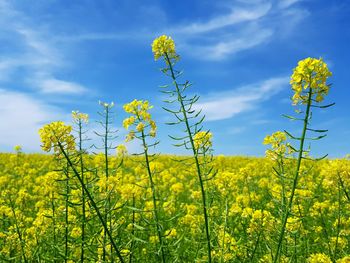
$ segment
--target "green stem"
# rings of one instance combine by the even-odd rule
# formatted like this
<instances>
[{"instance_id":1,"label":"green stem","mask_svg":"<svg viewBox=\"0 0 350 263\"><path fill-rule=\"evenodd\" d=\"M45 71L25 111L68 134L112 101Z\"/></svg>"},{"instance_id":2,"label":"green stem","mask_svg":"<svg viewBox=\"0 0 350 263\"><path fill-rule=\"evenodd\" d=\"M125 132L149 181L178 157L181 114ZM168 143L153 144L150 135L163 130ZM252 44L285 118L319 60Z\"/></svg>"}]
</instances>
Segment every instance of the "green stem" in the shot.
<instances>
[{"instance_id":1,"label":"green stem","mask_svg":"<svg viewBox=\"0 0 350 263\"><path fill-rule=\"evenodd\" d=\"M186 130L188 134L195 161L197 172L198 178L200 183L201 193L202 195L203 213L205 221L205 227L206 233L208 258L208 262L211 263L212 259L211 258L211 247L209 227L209 223L207 210L206 199L206 195L204 187L204 182L202 176L200 165L198 157L198 153L195 147L191 129L189 123L186 109L185 108L183 100L174 72L169 56L165 52L165 57L166 61L169 66L171 72L171 76L175 85L176 90L181 107L181 111L183 115L186 127Z\"/></svg>"},{"instance_id":2,"label":"green stem","mask_svg":"<svg viewBox=\"0 0 350 263\"><path fill-rule=\"evenodd\" d=\"M63 261L67 262L68 258L68 231L69 221L68 216L69 208L68 204L69 200L69 178L68 169L67 167L66 176L66 183L65 188L66 186L65 193L65 260Z\"/></svg>"},{"instance_id":3,"label":"green stem","mask_svg":"<svg viewBox=\"0 0 350 263\"><path fill-rule=\"evenodd\" d=\"M53 230L53 242L54 246L53 244L54 256L54 262L58 262L56 261L57 257L57 253L56 249L57 241L56 232L56 228L55 211L54 196L53 192L51 198L52 214Z\"/></svg>"},{"instance_id":4,"label":"green stem","mask_svg":"<svg viewBox=\"0 0 350 263\"><path fill-rule=\"evenodd\" d=\"M341 195L340 182L338 182L338 205L337 226L337 230L336 241L333 255L333 261L335 262L338 250L339 236L340 232L341 218L341 206L342 208L341 201Z\"/></svg>"},{"instance_id":5,"label":"green stem","mask_svg":"<svg viewBox=\"0 0 350 263\"><path fill-rule=\"evenodd\" d=\"M157 207L156 196L155 185L153 180L152 173L150 168L150 164L148 152L148 147L146 143L144 131L143 130L141 134L142 136L142 140L144 151L145 158L147 170L149 177L150 184L152 192L153 205L154 211L154 218L156 225L157 232L160 246L162 258L162 262L164 263L166 262L165 257L164 246L163 248L162 230L159 221L158 209Z\"/></svg>"},{"instance_id":6,"label":"green stem","mask_svg":"<svg viewBox=\"0 0 350 263\"><path fill-rule=\"evenodd\" d=\"M81 226L82 230L81 235L81 263L85 262L84 261L84 256L85 238L85 234L86 214L85 197L85 193L83 185L81 188L82 198L82 221ZM79 160L81 173L81 177L83 184L85 184L84 173L83 153L82 140L82 122L80 119L78 124L79 126Z\"/></svg>"},{"instance_id":7,"label":"green stem","mask_svg":"<svg viewBox=\"0 0 350 263\"><path fill-rule=\"evenodd\" d=\"M135 210L133 209L132 212L132 237L134 237L135 233L135 227L134 229L135 221ZM133 262L132 261L133 255L134 243L134 239L132 239L130 248L129 263ZM132 203L132 207L134 208L135 206L135 196L133 193Z\"/></svg>"},{"instance_id":8,"label":"green stem","mask_svg":"<svg viewBox=\"0 0 350 263\"><path fill-rule=\"evenodd\" d=\"M58 140L58 145L62 153L66 159L73 172L76 176L84 189L85 192L89 200L91 205L95 210L100 221L103 227L107 234L108 238L109 238L113 248L115 251L120 261L120 263L124 263L125 262L109 230L107 224L102 215L96 203L90 193L88 189L82 180L81 176L80 175L74 166L72 162L63 147L61 143Z\"/></svg>"},{"instance_id":9,"label":"green stem","mask_svg":"<svg viewBox=\"0 0 350 263\"><path fill-rule=\"evenodd\" d=\"M105 212L104 210L105 216L105 222L108 222L110 206L110 199L108 191L108 185L109 171L108 152L108 126L109 110L108 106L104 108L106 112L105 121L105 125L104 144L104 148L105 166L106 186L105 193L106 191L107 197L107 202L105 205ZM107 236L106 231L104 231L103 246L103 259L104 263L106 259L106 240ZM109 230L112 234L111 224L109 226L110 228ZM112 257L112 252L111 255Z\"/></svg>"},{"instance_id":10,"label":"green stem","mask_svg":"<svg viewBox=\"0 0 350 263\"><path fill-rule=\"evenodd\" d=\"M274 259L274 263L278 262L280 255L281 246L282 244L285 232L286 226L287 221L292 209L293 201L300 173L301 162L302 160L304 147L305 137L307 129L311 106L312 90L313 89L309 88L307 106L305 115L304 122L301 139L300 140L300 145L299 149L296 169L295 174L293 181L292 189L290 197L288 202L283 220L281 229L278 241L278 243Z\"/></svg>"},{"instance_id":11,"label":"green stem","mask_svg":"<svg viewBox=\"0 0 350 263\"><path fill-rule=\"evenodd\" d=\"M16 230L20 243L21 251L24 262L27 263L28 261L25 254L24 247L24 242L21 231L20 230L18 223L16 214L15 209L13 205L12 199L10 198L10 205L12 213L13 214L16 228Z\"/></svg>"},{"instance_id":12,"label":"green stem","mask_svg":"<svg viewBox=\"0 0 350 263\"><path fill-rule=\"evenodd\" d=\"M228 213L228 200L226 195L225 197L225 211L224 226L222 242L221 253L221 262L223 263L224 261L225 245L225 239L227 223Z\"/></svg>"}]
</instances>

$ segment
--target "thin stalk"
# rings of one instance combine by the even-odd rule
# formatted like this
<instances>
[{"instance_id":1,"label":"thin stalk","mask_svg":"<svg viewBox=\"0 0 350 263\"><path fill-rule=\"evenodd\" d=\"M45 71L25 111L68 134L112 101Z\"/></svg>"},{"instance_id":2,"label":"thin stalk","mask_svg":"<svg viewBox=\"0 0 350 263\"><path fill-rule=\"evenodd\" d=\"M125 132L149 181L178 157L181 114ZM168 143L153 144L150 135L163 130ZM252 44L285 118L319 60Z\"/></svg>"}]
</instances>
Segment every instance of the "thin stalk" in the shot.
<instances>
[{"instance_id":1,"label":"thin stalk","mask_svg":"<svg viewBox=\"0 0 350 263\"><path fill-rule=\"evenodd\" d=\"M52 214L53 230L53 240L54 246L53 244L54 256L54 262L58 262L56 261L57 255L56 246L57 242L56 231L56 224L55 215L55 211L54 196L52 192L51 199Z\"/></svg>"},{"instance_id":2,"label":"thin stalk","mask_svg":"<svg viewBox=\"0 0 350 263\"><path fill-rule=\"evenodd\" d=\"M225 239L227 223L228 211L228 203L227 196L225 196L225 210L224 227L223 236L222 240L221 255L221 262L223 263L224 261L224 257L225 243Z\"/></svg>"},{"instance_id":3,"label":"thin stalk","mask_svg":"<svg viewBox=\"0 0 350 263\"><path fill-rule=\"evenodd\" d=\"M142 136L142 141L144 150L145 160L151 188L152 192L153 205L154 211L154 218L156 225L157 233L159 241L161 251L162 261L164 263L166 262L165 258L165 254L163 244L162 234L162 230L160 226L159 219L156 197L155 185L153 179L152 173L150 168L150 164L148 151L148 147L146 143L144 131L143 130L141 134Z\"/></svg>"},{"instance_id":4,"label":"thin stalk","mask_svg":"<svg viewBox=\"0 0 350 263\"><path fill-rule=\"evenodd\" d=\"M165 52L165 58L171 72L171 77L173 80L181 107L181 111L183 115L186 127L186 130L188 134L196 166L198 178L200 183L201 193L202 197L203 211L205 222L206 237L207 241L208 262L211 263L212 260L211 255L211 247L209 227L209 221L207 211L206 199L206 195L204 187L204 182L202 176L202 174L198 157L198 153L195 147L193 138L187 114L178 84L176 80L176 79L173 67L168 55Z\"/></svg>"},{"instance_id":5,"label":"thin stalk","mask_svg":"<svg viewBox=\"0 0 350 263\"><path fill-rule=\"evenodd\" d=\"M135 231L134 224L135 226L135 211L133 208L132 215L132 237L134 237ZM129 263L132 263L133 252L134 244L134 239L132 239L130 248ZM135 196L133 193L132 203L132 207L135 207Z\"/></svg>"},{"instance_id":6,"label":"thin stalk","mask_svg":"<svg viewBox=\"0 0 350 263\"><path fill-rule=\"evenodd\" d=\"M17 217L16 214L11 198L10 199L10 205L12 213L13 214L16 228L16 230L20 243L21 251L24 262L27 263L28 261L25 254L24 247L24 241L22 235L22 234L18 225Z\"/></svg>"},{"instance_id":7,"label":"thin stalk","mask_svg":"<svg viewBox=\"0 0 350 263\"><path fill-rule=\"evenodd\" d=\"M108 128L109 108L105 107L106 112L105 121L105 125L104 144L104 148L105 166L106 186L105 193L106 191L107 197L107 202L105 205L105 209L104 213L105 218L105 222L108 222L109 218L110 202L110 197L108 191L108 185L109 171L108 152ZM107 260L106 259L106 240L107 236L106 231L104 231L103 244L103 261ZM109 231L112 232L112 229L111 222L109 222L109 227L110 227ZM112 251L111 252L111 258L112 256ZM112 250L112 246L111 249Z\"/></svg>"},{"instance_id":8,"label":"thin stalk","mask_svg":"<svg viewBox=\"0 0 350 263\"><path fill-rule=\"evenodd\" d=\"M313 89L309 88L307 106L305 115L304 122L301 139L300 140L300 144L295 175L293 181L292 189L290 197L287 206L283 220L278 242L277 248L274 259L274 263L278 262L280 255L280 251L285 232L286 226L287 221L292 209L293 201L300 173L301 161L302 161L305 138L305 137L307 129L311 106L312 90Z\"/></svg>"},{"instance_id":9,"label":"thin stalk","mask_svg":"<svg viewBox=\"0 0 350 263\"><path fill-rule=\"evenodd\" d=\"M82 229L81 236L81 255L80 259L81 263L85 262L84 261L84 257L85 237L85 231L86 217L86 213L85 194L84 188L82 185L81 189L82 197L82 216L81 229ZM78 123L79 129L79 158L81 177L82 181L85 185L84 171L83 154L82 140L83 142L82 135L82 122L80 118Z\"/></svg>"},{"instance_id":10,"label":"thin stalk","mask_svg":"<svg viewBox=\"0 0 350 263\"><path fill-rule=\"evenodd\" d=\"M82 180L81 176L80 175L74 166L72 162L63 147L61 143L58 140L58 145L62 153L66 159L73 172L78 179L84 189L85 192L88 198L91 205L95 210L100 221L103 227L107 234L108 238L109 238L113 248L115 251L120 261L120 263L124 263L125 262L113 238L111 233L108 228L106 221L104 221L104 218L101 213L96 203L90 193L88 189Z\"/></svg>"},{"instance_id":11,"label":"thin stalk","mask_svg":"<svg viewBox=\"0 0 350 263\"><path fill-rule=\"evenodd\" d=\"M67 169L66 174L65 195L65 257L64 261L67 262L68 258L68 233L69 221L68 217L69 207L69 181L68 166Z\"/></svg>"},{"instance_id":12,"label":"thin stalk","mask_svg":"<svg viewBox=\"0 0 350 263\"><path fill-rule=\"evenodd\" d=\"M338 182L338 207L337 224L337 230L336 241L333 256L333 261L337 260L336 259L337 254L338 250L339 236L340 232L341 218L341 189L340 182Z\"/></svg>"}]
</instances>

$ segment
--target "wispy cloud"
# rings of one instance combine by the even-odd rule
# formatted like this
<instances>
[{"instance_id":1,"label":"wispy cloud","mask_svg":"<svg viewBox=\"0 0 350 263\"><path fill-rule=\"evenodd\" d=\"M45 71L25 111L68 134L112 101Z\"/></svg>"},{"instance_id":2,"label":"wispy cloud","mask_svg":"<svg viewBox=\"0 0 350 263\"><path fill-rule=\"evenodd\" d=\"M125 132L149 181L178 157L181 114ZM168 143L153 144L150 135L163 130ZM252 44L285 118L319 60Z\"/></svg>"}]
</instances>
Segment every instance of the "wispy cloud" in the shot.
<instances>
[{"instance_id":1,"label":"wispy cloud","mask_svg":"<svg viewBox=\"0 0 350 263\"><path fill-rule=\"evenodd\" d=\"M169 28L166 30L180 40L179 48L183 51L200 59L205 60L225 60L242 51L254 48L281 36L285 36L293 30L300 21L308 15L308 12L303 9L291 7L294 3L302 0L284 0L276 4L274 1L241 1L242 4L233 4L227 8L228 14L220 14L206 21L196 22L189 25L180 25L173 28Z\"/></svg>"},{"instance_id":2,"label":"wispy cloud","mask_svg":"<svg viewBox=\"0 0 350 263\"><path fill-rule=\"evenodd\" d=\"M86 92L87 90L85 87L79 84L72 82L65 81L53 78L45 78L47 79L42 79L36 80L37 85L41 92L47 94L51 94L55 93L60 94L81 94Z\"/></svg>"},{"instance_id":3,"label":"wispy cloud","mask_svg":"<svg viewBox=\"0 0 350 263\"><path fill-rule=\"evenodd\" d=\"M204 33L211 31L220 29L225 27L234 25L239 23L256 20L266 15L271 7L271 3L265 3L257 5L252 8L243 8L231 7L229 14L225 15L220 15L209 20L210 21L199 22L193 23L187 26L181 26L183 27L172 29L173 33L178 33L191 34L189 35Z\"/></svg>"},{"instance_id":4,"label":"wispy cloud","mask_svg":"<svg viewBox=\"0 0 350 263\"><path fill-rule=\"evenodd\" d=\"M193 54L206 60L221 60L226 58L230 55L232 55L244 50L250 49L263 43L269 40L269 38L273 35L273 31L269 29L263 29L261 30L254 30L253 34L248 33L248 32L241 36L237 38L233 37L229 37L228 39L224 39L217 43L211 44L213 45L191 46L193 50Z\"/></svg>"},{"instance_id":5,"label":"wispy cloud","mask_svg":"<svg viewBox=\"0 0 350 263\"><path fill-rule=\"evenodd\" d=\"M206 120L211 121L221 120L230 118L236 115L253 109L258 107L259 103L268 99L272 96L281 91L288 83L288 77L279 77L277 78L273 78L254 84L241 87L228 92L221 92L207 95L205 100L196 105L196 110L202 109L206 116Z\"/></svg>"},{"instance_id":6,"label":"wispy cloud","mask_svg":"<svg viewBox=\"0 0 350 263\"><path fill-rule=\"evenodd\" d=\"M280 0L279 4L277 5L281 8L287 8L296 3L301 1L303 0Z\"/></svg>"},{"instance_id":7,"label":"wispy cloud","mask_svg":"<svg viewBox=\"0 0 350 263\"><path fill-rule=\"evenodd\" d=\"M64 119L65 115L57 108L49 105L26 94L18 92L11 92L0 89L0 118L3 124L4 125L0 125L0 151L12 149L13 146L18 144L23 146L25 151L38 151L40 147L40 140L38 134L39 128L45 123L54 120Z\"/></svg>"},{"instance_id":8,"label":"wispy cloud","mask_svg":"<svg viewBox=\"0 0 350 263\"><path fill-rule=\"evenodd\" d=\"M61 69L67 66L63 50L57 47L53 40L55 36L47 30L32 23L31 19L14 8L9 1L2 0L0 3L0 15L1 13L0 26L3 28L0 32L0 36L13 44L13 50L11 54L4 53L0 54L2 60L0 63L0 70L2 70L2 75L0 81L8 81L12 75L18 71L21 71L21 75L17 82L21 82L26 85L31 85L32 90L45 93L77 94L87 90L79 84L65 80L59 80L54 77ZM47 75L52 77L43 79L41 75Z\"/></svg>"},{"instance_id":9,"label":"wispy cloud","mask_svg":"<svg viewBox=\"0 0 350 263\"><path fill-rule=\"evenodd\" d=\"M107 32L86 32L69 36L57 36L58 41L129 41L137 39L139 43L149 43L155 36L163 34L171 35L176 41L179 51L187 54L201 60L225 60L242 51L254 48L281 36L286 36L308 13L303 9L295 7L293 4L303 0L282 0L278 2L271 0L242 0L231 2L223 6L218 4L213 3L212 7L214 11L220 6L221 12L216 12L216 16L209 16L209 18L195 18L190 21L185 22L180 19L174 24L166 26L166 18L162 18L163 23L156 25L146 21L141 28L137 30ZM167 15L165 11L161 9L162 17Z\"/></svg>"}]
</instances>

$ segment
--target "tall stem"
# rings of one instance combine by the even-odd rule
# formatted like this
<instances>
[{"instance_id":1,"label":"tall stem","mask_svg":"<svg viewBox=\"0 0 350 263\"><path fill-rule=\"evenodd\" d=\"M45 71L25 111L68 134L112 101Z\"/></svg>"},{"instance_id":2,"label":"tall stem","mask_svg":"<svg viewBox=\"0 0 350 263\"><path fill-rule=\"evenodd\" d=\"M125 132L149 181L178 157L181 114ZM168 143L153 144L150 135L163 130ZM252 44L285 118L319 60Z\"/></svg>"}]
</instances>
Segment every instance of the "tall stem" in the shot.
<instances>
[{"instance_id":1,"label":"tall stem","mask_svg":"<svg viewBox=\"0 0 350 263\"><path fill-rule=\"evenodd\" d=\"M81 263L85 262L84 261L84 256L85 238L85 234L86 214L85 197L85 193L83 185L81 188L82 198L82 221L81 226L82 230L81 235ZM81 177L82 181L85 185L84 170L83 156L82 137L82 122L80 119L78 124L79 126L79 158Z\"/></svg>"},{"instance_id":2,"label":"tall stem","mask_svg":"<svg viewBox=\"0 0 350 263\"><path fill-rule=\"evenodd\" d=\"M190 142L193 153L193 156L195 161L197 173L200 184L202 199L203 209L203 213L205 221L205 226L207 243L208 261L209 263L212 261L211 256L211 247L209 227L209 221L207 211L206 199L206 195L204 185L204 183L198 157L198 153L195 147L192 133L188 119L187 112L184 105L183 98L180 91L171 62L169 57L165 52L165 58L171 72L171 76L173 80L176 90L178 98L178 100L181 106L181 111L183 115L186 127L186 129Z\"/></svg>"},{"instance_id":3,"label":"tall stem","mask_svg":"<svg viewBox=\"0 0 350 263\"><path fill-rule=\"evenodd\" d=\"M68 164L67 166L66 175L65 194L65 262L67 262L68 258L68 235L69 219L68 214L69 216L69 177Z\"/></svg>"},{"instance_id":4,"label":"tall stem","mask_svg":"<svg viewBox=\"0 0 350 263\"><path fill-rule=\"evenodd\" d=\"M107 202L105 205L104 218L105 216L105 222L108 223L109 214L110 206L110 199L108 191L108 185L109 171L108 152L108 124L109 112L109 108L105 107L106 112L105 121L105 125L104 144L104 148L105 166L106 186L105 193L106 191ZM107 260L106 259L106 240L107 236L106 231L104 231L103 246L103 261ZM112 232L112 227L109 221L110 232ZM112 250L111 252L111 257L112 255Z\"/></svg>"},{"instance_id":5,"label":"tall stem","mask_svg":"<svg viewBox=\"0 0 350 263\"><path fill-rule=\"evenodd\" d=\"M286 226L287 221L292 209L293 201L300 173L301 161L302 161L305 138L306 133L310 114L311 103L312 93L312 89L310 88L309 87L307 106L305 115L303 128L302 133L302 135L300 139L300 145L298 155L297 164L293 181L292 189L285 213L282 223L282 225L278 241L277 249L275 255L274 259L274 263L278 262L280 255L281 245L284 237Z\"/></svg>"},{"instance_id":6,"label":"tall stem","mask_svg":"<svg viewBox=\"0 0 350 263\"><path fill-rule=\"evenodd\" d=\"M80 175L74 166L72 162L63 147L61 143L58 141L58 145L62 153L66 159L73 172L78 179L84 189L85 192L88 198L91 205L94 209L95 210L100 221L108 237L109 238L113 248L115 251L119 259L120 263L124 263L125 262L113 238L111 233L108 228L107 224L98 207L96 203L90 193L88 189L82 180L81 176Z\"/></svg>"},{"instance_id":7,"label":"tall stem","mask_svg":"<svg viewBox=\"0 0 350 263\"><path fill-rule=\"evenodd\" d=\"M145 160L151 188L152 192L153 205L154 213L154 218L156 225L157 232L160 246L162 258L162 262L164 263L166 262L165 258L165 254L163 244L162 234L162 230L160 226L159 219L156 197L155 185L153 179L152 173L150 168L150 164L148 152L148 147L146 143L144 131L143 130L141 134L142 136L142 141L144 150Z\"/></svg>"},{"instance_id":8,"label":"tall stem","mask_svg":"<svg viewBox=\"0 0 350 263\"><path fill-rule=\"evenodd\" d=\"M17 218L15 210L11 197L10 198L10 205L12 213L14 218L16 230L20 243L21 251L24 262L27 263L28 261L25 254L24 245L24 241L22 235L22 234L19 227Z\"/></svg>"}]
</instances>

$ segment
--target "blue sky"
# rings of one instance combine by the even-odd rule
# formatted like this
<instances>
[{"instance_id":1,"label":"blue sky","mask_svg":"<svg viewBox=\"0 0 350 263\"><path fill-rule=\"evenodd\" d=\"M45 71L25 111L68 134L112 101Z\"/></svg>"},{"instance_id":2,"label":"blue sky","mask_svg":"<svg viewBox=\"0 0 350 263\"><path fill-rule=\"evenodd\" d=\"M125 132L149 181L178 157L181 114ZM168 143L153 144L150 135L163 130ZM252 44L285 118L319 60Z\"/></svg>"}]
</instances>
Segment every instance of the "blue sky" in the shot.
<instances>
[{"instance_id":1,"label":"blue sky","mask_svg":"<svg viewBox=\"0 0 350 263\"><path fill-rule=\"evenodd\" d=\"M277 130L299 131L300 123L291 122L280 115L293 113L290 98L292 94L289 83L289 77L298 60L308 57L323 57L334 74L329 81L333 85L326 102L337 102L335 107L314 112L313 122L315 128L330 129L328 137L313 146L314 156L329 153L331 157L341 157L350 152L350 111L349 103L350 51L350 0L246 0L226 1L190 0L186 1L134 0L82 0L76 1L60 0L12 1L0 0L0 120L0 151L11 151L14 145L21 144L26 152L40 152L40 143L37 131L43 124L56 120L69 121L72 109L91 114L91 129L96 128L98 101L115 102L116 119L115 126L120 129L120 142L125 135L120 126L125 115L122 110L122 105L134 99L147 99L154 105L153 114L159 126L160 153L185 153L172 147L166 134L181 134L182 127L173 128L163 124L171 117L160 108L164 105L158 86L171 82L159 70L163 63L154 61L150 46L153 39L162 34L170 35L175 40L177 51L182 57L177 67L184 70L184 79L189 80L194 84L189 92L202 96L197 107L203 109L207 117L205 127L213 132L215 154L244 155L263 155L265 150L262 141L265 136Z\"/></svg>"}]
</instances>

